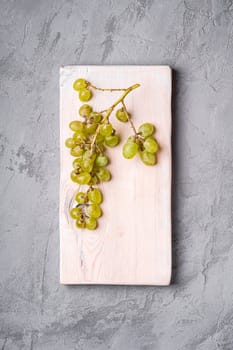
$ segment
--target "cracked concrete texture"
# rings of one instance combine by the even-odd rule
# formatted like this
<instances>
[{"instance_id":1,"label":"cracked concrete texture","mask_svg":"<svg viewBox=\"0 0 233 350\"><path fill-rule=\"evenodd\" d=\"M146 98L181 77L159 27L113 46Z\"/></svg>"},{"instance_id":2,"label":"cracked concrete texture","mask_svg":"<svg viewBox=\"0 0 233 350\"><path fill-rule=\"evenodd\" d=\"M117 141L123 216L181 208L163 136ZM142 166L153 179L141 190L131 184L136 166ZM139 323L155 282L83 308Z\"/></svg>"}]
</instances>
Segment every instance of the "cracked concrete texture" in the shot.
<instances>
[{"instance_id":1,"label":"cracked concrete texture","mask_svg":"<svg viewBox=\"0 0 233 350\"><path fill-rule=\"evenodd\" d=\"M223 0L100 0L87 1L63 0L21 0L0 0L0 25L0 160L1 164L0 183L1 204L0 217L1 226L0 251L0 348L5 350L24 349L71 349L171 350L196 350L233 349L233 214L232 210L233 194L233 97L233 1ZM58 82L59 66L68 64L169 64L174 69L173 136L173 285L163 288L156 287L98 286L65 287L59 285L58 190L59 182L59 165Z\"/></svg>"}]
</instances>

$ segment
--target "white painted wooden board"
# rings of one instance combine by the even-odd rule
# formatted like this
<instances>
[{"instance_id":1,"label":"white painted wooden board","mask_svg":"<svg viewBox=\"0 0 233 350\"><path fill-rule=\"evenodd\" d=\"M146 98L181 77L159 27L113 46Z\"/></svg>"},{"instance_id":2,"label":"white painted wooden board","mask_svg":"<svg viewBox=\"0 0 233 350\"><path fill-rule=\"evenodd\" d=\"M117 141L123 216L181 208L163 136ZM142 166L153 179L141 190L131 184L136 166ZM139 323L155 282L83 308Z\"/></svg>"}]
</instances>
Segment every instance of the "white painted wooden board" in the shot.
<instances>
[{"instance_id":1,"label":"white painted wooden board","mask_svg":"<svg viewBox=\"0 0 233 350\"><path fill-rule=\"evenodd\" d=\"M61 158L60 197L60 283L65 284L122 284L145 285L169 285L171 276L171 69L167 66L67 66L61 68L60 75L60 150ZM122 146L127 138L132 132L128 124L121 123L114 119L114 113L111 120L121 137L122 141L116 148L108 149L108 154L111 161L109 168L112 174L112 180L101 185L104 196L104 200L102 204L103 215L99 220L99 227L96 231L80 230L75 227L73 220L69 218L69 207L79 186L70 180L70 174L73 159L64 145L65 139L72 135L68 126L71 120L79 119L78 112L81 103L72 87L73 81L80 77L85 78L96 86L110 88L127 87L140 82L141 87L131 92L125 100L128 109L132 115L134 122L137 127L144 122L150 122L156 125L157 130L155 135L161 147L158 157L158 164L153 167L145 166L137 156L131 160L124 159L122 155ZM94 91L94 96L90 103L97 110L103 110L114 102L121 92L106 92Z\"/></svg>"}]
</instances>

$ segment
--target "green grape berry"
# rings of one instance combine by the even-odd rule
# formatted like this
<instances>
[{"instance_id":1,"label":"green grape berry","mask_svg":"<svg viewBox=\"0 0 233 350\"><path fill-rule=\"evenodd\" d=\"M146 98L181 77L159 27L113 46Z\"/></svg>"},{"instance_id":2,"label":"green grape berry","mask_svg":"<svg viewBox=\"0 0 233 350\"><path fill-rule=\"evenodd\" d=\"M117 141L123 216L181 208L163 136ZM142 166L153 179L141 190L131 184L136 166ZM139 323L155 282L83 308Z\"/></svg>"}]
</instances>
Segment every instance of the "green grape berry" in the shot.
<instances>
[{"instance_id":1,"label":"green grape berry","mask_svg":"<svg viewBox=\"0 0 233 350\"><path fill-rule=\"evenodd\" d=\"M70 214L71 218L75 219L79 219L81 216L82 215L81 208L75 207L76 208L72 208L70 212Z\"/></svg>"},{"instance_id":2,"label":"green grape berry","mask_svg":"<svg viewBox=\"0 0 233 350\"><path fill-rule=\"evenodd\" d=\"M148 152L144 150L145 151L140 152L140 157L143 163L147 165L152 166L156 164L157 163L157 159L156 154L153 154Z\"/></svg>"},{"instance_id":3,"label":"green grape berry","mask_svg":"<svg viewBox=\"0 0 233 350\"><path fill-rule=\"evenodd\" d=\"M139 131L143 137L147 137L152 135L155 131L155 128L153 124L149 123L145 123L143 124L139 127Z\"/></svg>"},{"instance_id":4,"label":"green grape berry","mask_svg":"<svg viewBox=\"0 0 233 350\"><path fill-rule=\"evenodd\" d=\"M97 157L95 161L95 166L100 167L106 166L108 163L108 158L106 156L100 155L98 156Z\"/></svg>"},{"instance_id":5,"label":"green grape berry","mask_svg":"<svg viewBox=\"0 0 233 350\"><path fill-rule=\"evenodd\" d=\"M77 170L73 170L70 175L72 181L78 183L78 175L76 171Z\"/></svg>"},{"instance_id":6,"label":"green grape berry","mask_svg":"<svg viewBox=\"0 0 233 350\"><path fill-rule=\"evenodd\" d=\"M82 155L84 151L80 146L77 146L75 147L70 150L70 154L75 157L78 157Z\"/></svg>"},{"instance_id":7,"label":"green grape berry","mask_svg":"<svg viewBox=\"0 0 233 350\"><path fill-rule=\"evenodd\" d=\"M97 174L96 174L100 181L109 181L111 178L111 174L107 168L103 167L101 168L99 168L97 172Z\"/></svg>"},{"instance_id":8,"label":"green grape berry","mask_svg":"<svg viewBox=\"0 0 233 350\"><path fill-rule=\"evenodd\" d=\"M100 126L100 134L103 136L110 136L112 134L113 128L111 124L110 123L106 123Z\"/></svg>"},{"instance_id":9,"label":"green grape berry","mask_svg":"<svg viewBox=\"0 0 233 350\"><path fill-rule=\"evenodd\" d=\"M80 168L80 167L82 163L82 157L80 157L76 158L73 162L73 168L76 169Z\"/></svg>"},{"instance_id":10,"label":"green grape berry","mask_svg":"<svg viewBox=\"0 0 233 350\"><path fill-rule=\"evenodd\" d=\"M73 139L76 141L80 143L86 140L87 138L84 132L84 130L82 131L76 131L73 135Z\"/></svg>"},{"instance_id":11,"label":"green grape berry","mask_svg":"<svg viewBox=\"0 0 233 350\"><path fill-rule=\"evenodd\" d=\"M128 159L130 159L134 157L137 153L139 147L137 143L135 142L128 142L123 146L123 150L122 152L124 157Z\"/></svg>"},{"instance_id":12,"label":"green grape berry","mask_svg":"<svg viewBox=\"0 0 233 350\"><path fill-rule=\"evenodd\" d=\"M104 136L100 134L98 134L96 138L96 143L99 144L103 142L104 142Z\"/></svg>"},{"instance_id":13,"label":"green grape berry","mask_svg":"<svg viewBox=\"0 0 233 350\"><path fill-rule=\"evenodd\" d=\"M79 91L84 88L86 88L89 84L85 79L81 78L80 78L76 80L75 80L73 84L73 89L77 91Z\"/></svg>"},{"instance_id":14,"label":"green grape berry","mask_svg":"<svg viewBox=\"0 0 233 350\"><path fill-rule=\"evenodd\" d=\"M72 138L68 138L65 142L65 144L67 148L71 148L75 147L76 143L74 139Z\"/></svg>"},{"instance_id":15,"label":"green grape berry","mask_svg":"<svg viewBox=\"0 0 233 350\"><path fill-rule=\"evenodd\" d=\"M102 214L102 212L100 206L97 204L91 204L87 207L86 211L88 216L92 218L99 218Z\"/></svg>"},{"instance_id":16,"label":"green grape berry","mask_svg":"<svg viewBox=\"0 0 233 350\"><path fill-rule=\"evenodd\" d=\"M92 202L96 204L100 204L102 201L102 194L100 190L96 188L91 189L88 193L88 199Z\"/></svg>"},{"instance_id":17,"label":"green grape berry","mask_svg":"<svg viewBox=\"0 0 233 350\"><path fill-rule=\"evenodd\" d=\"M99 123L102 119L102 115L100 113L96 112L91 112L90 115L90 119L95 123Z\"/></svg>"},{"instance_id":18,"label":"green grape berry","mask_svg":"<svg viewBox=\"0 0 233 350\"><path fill-rule=\"evenodd\" d=\"M76 202L80 204L84 204L86 201L87 197L85 193L83 192L78 192L75 197Z\"/></svg>"},{"instance_id":19,"label":"green grape berry","mask_svg":"<svg viewBox=\"0 0 233 350\"><path fill-rule=\"evenodd\" d=\"M94 175L94 177L93 175L90 183L92 184L90 185L96 185L100 182L99 181L98 177Z\"/></svg>"},{"instance_id":20,"label":"green grape berry","mask_svg":"<svg viewBox=\"0 0 233 350\"><path fill-rule=\"evenodd\" d=\"M116 113L116 117L119 121L123 122L127 122L128 121L128 117L126 111L125 112L124 108L121 108L117 110Z\"/></svg>"},{"instance_id":21,"label":"green grape berry","mask_svg":"<svg viewBox=\"0 0 233 350\"><path fill-rule=\"evenodd\" d=\"M143 145L146 151L150 153L155 153L157 152L159 147L157 142L153 137L149 137L144 141Z\"/></svg>"},{"instance_id":22,"label":"green grape berry","mask_svg":"<svg viewBox=\"0 0 233 350\"><path fill-rule=\"evenodd\" d=\"M75 121L77 120L73 121L69 124L70 129L75 132L80 131L82 131L84 126L82 122L80 121Z\"/></svg>"},{"instance_id":23,"label":"green grape berry","mask_svg":"<svg viewBox=\"0 0 233 350\"><path fill-rule=\"evenodd\" d=\"M83 155L83 159L87 159L91 158L91 152L89 149L85 151Z\"/></svg>"},{"instance_id":24,"label":"green grape berry","mask_svg":"<svg viewBox=\"0 0 233 350\"><path fill-rule=\"evenodd\" d=\"M85 226L85 221L81 218L83 217L79 218L80 219L76 220L76 226L79 228L85 228L86 224Z\"/></svg>"},{"instance_id":25,"label":"green grape berry","mask_svg":"<svg viewBox=\"0 0 233 350\"><path fill-rule=\"evenodd\" d=\"M81 172L81 173L77 175L76 180L75 182L79 183L81 185L87 184L89 183L91 179L91 175L87 172Z\"/></svg>"},{"instance_id":26,"label":"green grape berry","mask_svg":"<svg viewBox=\"0 0 233 350\"><path fill-rule=\"evenodd\" d=\"M94 134L96 130L98 125L96 124L87 124L85 127L85 132L89 135Z\"/></svg>"},{"instance_id":27,"label":"green grape berry","mask_svg":"<svg viewBox=\"0 0 233 350\"><path fill-rule=\"evenodd\" d=\"M92 171L94 163L93 159L89 158L85 159L83 159L82 166L83 171L90 173Z\"/></svg>"},{"instance_id":28,"label":"green grape berry","mask_svg":"<svg viewBox=\"0 0 233 350\"><path fill-rule=\"evenodd\" d=\"M120 140L118 135L115 134L115 135L106 136L105 139L105 144L109 147L113 147L117 146Z\"/></svg>"},{"instance_id":29,"label":"green grape berry","mask_svg":"<svg viewBox=\"0 0 233 350\"><path fill-rule=\"evenodd\" d=\"M138 144L139 144L139 140L134 136L129 136L127 140L127 142L134 142Z\"/></svg>"},{"instance_id":30,"label":"green grape berry","mask_svg":"<svg viewBox=\"0 0 233 350\"><path fill-rule=\"evenodd\" d=\"M80 116L88 118L90 115L92 111L92 107L91 106L87 104L83 104L79 109L79 114Z\"/></svg>"},{"instance_id":31,"label":"green grape berry","mask_svg":"<svg viewBox=\"0 0 233 350\"><path fill-rule=\"evenodd\" d=\"M86 88L82 89L79 92L79 98L82 102L86 102L90 100L92 96L92 94L91 90L90 90Z\"/></svg>"},{"instance_id":32,"label":"green grape berry","mask_svg":"<svg viewBox=\"0 0 233 350\"><path fill-rule=\"evenodd\" d=\"M97 220L93 217L88 217L87 219L86 217L85 223L85 227L90 230L92 230L96 229L97 225Z\"/></svg>"},{"instance_id":33,"label":"green grape berry","mask_svg":"<svg viewBox=\"0 0 233 350\"><path fill-rule=\"evenodd\" d=\"M96 153L90 151L92 150L86 150L83 155L83 160L88 159L92 160L94 164L94 160L95 161L97 155L96 154Z\"/></svg>"}]
</instances>

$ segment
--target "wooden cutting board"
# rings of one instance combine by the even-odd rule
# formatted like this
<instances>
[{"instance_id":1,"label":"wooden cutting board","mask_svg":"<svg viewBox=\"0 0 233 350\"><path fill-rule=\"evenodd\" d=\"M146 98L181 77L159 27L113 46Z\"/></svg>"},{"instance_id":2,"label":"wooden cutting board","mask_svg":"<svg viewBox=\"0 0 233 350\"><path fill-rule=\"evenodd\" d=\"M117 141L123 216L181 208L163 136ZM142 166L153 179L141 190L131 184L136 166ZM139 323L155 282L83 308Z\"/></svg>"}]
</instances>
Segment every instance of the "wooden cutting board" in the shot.
<instances>
[{"instance_id":1,"label":"wooden cutting board","mask_svg":"<svg viewBox=\"0 0 233 350\"><path fill-rule=\"evenodd\" d=\"M60 152L61 156L60 199L60 283L65 284L121 284L144 285L169 285L171 276L171 69L167 66L67 66L60 69ZM128 124L121 123L112 116L111 121L123 140L118 146L107 151L111 162L109 168L112 174L112 180L101 185L104 198L102 205L103 215L99 221L98 230L92 231L77 229L73 221L69 216L69 207L74 195L79 186L70 180L70 173L73 159L64 145L65 139L72 135L68 125L72 120L79 119L78 110L82 103L78 99L77 94L72 87L74 80L81 77L86 79L96 86L101 87L125 88L137 83L142 84L139 88L130 93L125 100L128 109L131 113L136 127L145 122L150 122L156 125L157 130L155 135L161 147L158 156L158 165L151 167L145 166L137 156L129 161L122 157L122 147L128 136L133 134ZM109 106L120 96L121 92L106 92L94 91L94 96L90 102L95 110L102 110Z\"/></svg>"}]
</instances>

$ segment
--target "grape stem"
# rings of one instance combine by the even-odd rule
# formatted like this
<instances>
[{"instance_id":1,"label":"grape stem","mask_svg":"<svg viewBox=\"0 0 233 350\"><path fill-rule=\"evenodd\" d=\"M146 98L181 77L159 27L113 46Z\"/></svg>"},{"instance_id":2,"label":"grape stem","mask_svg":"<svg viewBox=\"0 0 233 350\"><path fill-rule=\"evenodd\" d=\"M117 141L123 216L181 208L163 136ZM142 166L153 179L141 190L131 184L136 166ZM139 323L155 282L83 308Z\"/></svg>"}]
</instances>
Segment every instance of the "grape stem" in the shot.
<instances>
[{"instance_id":1,"label":"grape stem","mask_svg":"<svg viewBox=\"0 0 233 350\"><path fill-rule=\"evenodd\" d=\"M111 91L109 92L118 91L125 91L128 89L124 88L100 88L93 85L89 83L89 86L96 90L103 91Z\"/></svg>"},{"instance_id":2,"label":"grape stem","mask_svg":"<svg viewBox=\"0 0 233 350\"><path fill-rule=\"evenodd\" d=\"M128 119L135 133L135 135L137 135L136 130L129 116L125 106L124 101L125 97L133 90L141 86L139 85L141 84L135 84L125 89L104 89L98 88L99 90L104 91L124 91L120 98L115 101L112 106L105 110L106 113L103 119L101 124L99 124L97 128L94 136L91 143L91 154L93 154L95 142L98 135L99 134L100 126L106 122L114 109L119 103L123 103L122 104L126 111ZM94 88L96 88L91 85L91 84L89 85L93 87Z\"/></svg>"},{"instance_id":3,"label":"grape stem","mask_svg":"<svg viewBox=\"0 0 233 350\"><path fill-rule=\"evenodd\" d=\"M131 126L131 128L132 128L135 135L137 138L137 132L135 127L129 114L127 110L126 106L124 102L124 100L122 100L122 103L121 101L124 110L126 114L128 120Z\"/></svg>"}]
</instances>

